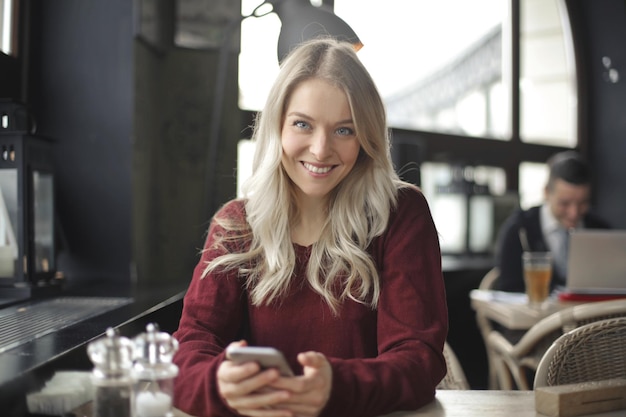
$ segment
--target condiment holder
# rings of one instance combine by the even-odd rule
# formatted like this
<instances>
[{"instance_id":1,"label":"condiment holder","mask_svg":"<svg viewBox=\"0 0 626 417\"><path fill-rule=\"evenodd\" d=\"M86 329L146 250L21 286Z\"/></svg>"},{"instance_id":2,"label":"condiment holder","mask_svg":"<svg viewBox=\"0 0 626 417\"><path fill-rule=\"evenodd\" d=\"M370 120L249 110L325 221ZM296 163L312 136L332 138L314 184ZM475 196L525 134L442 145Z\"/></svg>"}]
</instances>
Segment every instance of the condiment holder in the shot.
<instances>
[{"instance_id":1,"label":"condiment holder","mask_svg":"<svg viewBox=\"0 0 626 417\"><path fill-rule=\"evenodd\" d=\"M130 339L120 336L117 331L109 327L106 331L106 336L90 343L87 350L89 356L94 365L92 373L92 381L94 389L93 412L93 417L132 417L132 398L134 381L131 375L131 369L133 364L134 346Z\"/></svg>"},{"instance_id":2,"label":"condiment holder","mask_svg":"<svg viewBox=\"0 0 626 417\"><path fill-rule=\"evenodd\" d=\"M179 368L171 362L178 348L178 341L166 332L160 332L157 324L151 323L146 326L146 332L139 335L132 340L119 335L118 331L112 328L107 328L105 336L89 344L86 352L94 365L91 377L94 388L93 405L93 417L173 417L173 384Z\"/></svg>"},{"instance_id":3,"label":"condiment holder","mask_svg":"<svg viewBox=\"0 0 626 417\"><path fill-rule=\"evenodd\" d=\"M134 347L134 364L132 370L132 375L134 382L134 417L168 417L173 415L173 389L174 379L178 374L178 367L172 363L173 357L178 348L178 341L167 333L159 331L158 325L151 323L146 326L146 332L139 335L133 339Z\"/></svg>"}]
</instances>

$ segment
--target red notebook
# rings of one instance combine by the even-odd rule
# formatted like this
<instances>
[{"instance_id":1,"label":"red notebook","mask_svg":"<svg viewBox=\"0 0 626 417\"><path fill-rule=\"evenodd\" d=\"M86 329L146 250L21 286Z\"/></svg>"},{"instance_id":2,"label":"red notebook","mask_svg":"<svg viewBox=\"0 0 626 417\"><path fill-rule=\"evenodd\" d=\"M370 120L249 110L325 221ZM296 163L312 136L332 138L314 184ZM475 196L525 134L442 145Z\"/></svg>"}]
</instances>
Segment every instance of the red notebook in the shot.
<instances>
[{"instance_id":1,"label":"red notebook","mask_svg":"<svg viewBox=\"0 0 626 417\"><path fill-rule=\"evenodd\" d=\"M575 301L579 302L606 301L620 299L626 299L626 294L586 294L570 292L561 292L557 294L560 301Z\"/></svg>"}]
</instances>

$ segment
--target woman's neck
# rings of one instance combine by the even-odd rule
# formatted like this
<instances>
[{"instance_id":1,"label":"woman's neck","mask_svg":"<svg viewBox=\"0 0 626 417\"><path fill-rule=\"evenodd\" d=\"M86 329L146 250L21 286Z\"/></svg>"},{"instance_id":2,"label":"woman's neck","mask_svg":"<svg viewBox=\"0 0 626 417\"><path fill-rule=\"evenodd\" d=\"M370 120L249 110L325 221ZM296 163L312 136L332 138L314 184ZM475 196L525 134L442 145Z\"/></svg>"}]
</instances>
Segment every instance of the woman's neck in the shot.
<instances>
[{"instance_id":1,"label":"woman's neck","mask_svg":"<svg viewBox=\"0 0 626 417\"><path fill-rule=\"evenodd\" d=\"M318 200L310 201L305 204L298 204L300 217L292 224L291 231L291 236L292 242L302 246L309 246L319 240L323 228L327 220L328 214L327 205L325 201Z\"/></svg>"}]
</instances>

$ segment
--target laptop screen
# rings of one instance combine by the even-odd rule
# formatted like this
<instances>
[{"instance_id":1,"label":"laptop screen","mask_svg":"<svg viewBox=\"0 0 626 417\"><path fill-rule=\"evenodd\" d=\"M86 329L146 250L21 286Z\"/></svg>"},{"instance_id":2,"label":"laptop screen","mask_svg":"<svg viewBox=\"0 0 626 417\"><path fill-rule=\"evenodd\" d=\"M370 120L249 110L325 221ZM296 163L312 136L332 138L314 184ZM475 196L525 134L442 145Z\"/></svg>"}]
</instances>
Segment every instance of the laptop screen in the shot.
<instances>
[{"instance_id":1,"label":"laptop screen","mask_svg":"<svg viewBox=\"0 0 626 417\"><path fill-rule=\"evenodd\" d=\"M626 230L609 230L583 229L573 233L570 238L568 265L567 290L572 293L591 294L626 294Z\"/></svg>"}]
</instances>

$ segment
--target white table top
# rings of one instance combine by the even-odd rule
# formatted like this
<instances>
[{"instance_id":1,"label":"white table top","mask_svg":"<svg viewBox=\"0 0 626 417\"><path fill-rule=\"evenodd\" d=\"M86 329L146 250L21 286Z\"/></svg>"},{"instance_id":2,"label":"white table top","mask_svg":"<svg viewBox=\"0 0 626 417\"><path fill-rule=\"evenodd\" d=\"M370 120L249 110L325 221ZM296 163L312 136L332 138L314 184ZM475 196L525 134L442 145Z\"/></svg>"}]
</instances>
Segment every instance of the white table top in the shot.
<instances>
[{"instance_id":1,"label":"white table top","mask_svg":"<svg viewBox=\"0 0 626 417\"><path fill-rule=\"evenodd\" d=\"M474 310L483 312L488 318L511 330L527 330L539 321L547 316L560 310L581 303L560 301L553 299L547 301L545 307L541 309L532 308L527 303L527 299L525 295L520 293L511 293L489 290L472 290L470 293L471 305Z\"/></svg>"},{"instance_id":2,"label":"white table top","mask_svg":"<svg viewBox=\"0 0 626 417\"><path fill-rule=\"evenodd\" d=\"M540 417L545 415L535 412L535 406L534 391L513 391L479 390L455 391L438 390L435 401L415 411L405 412L398 412L390 414L384 417L496 417ZM588 416L597 417L622 417L626 416L626 410L617 410L611 412L597 413Z\"/></svg>"},{"instance_id":3,"label":"white table top","mask_svg":"<svg viewBox=\"0 0 626 417\"><path fill-rule=\"evenodd\" d=\"M396 412L382 417L517 417L542 417L545 415L535 412L535 406L534 391L508 391L486 390L437 390L435 401L415 411ZM626 414L626 410L617 410L612 412L598 413L588 416L595 417L622 417ZM186 414L176 410L175 417L192 417Z\"/></svg>"}]
</instances>

